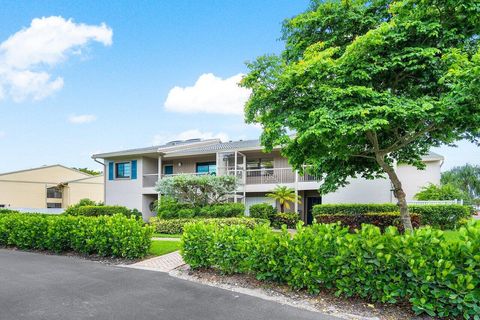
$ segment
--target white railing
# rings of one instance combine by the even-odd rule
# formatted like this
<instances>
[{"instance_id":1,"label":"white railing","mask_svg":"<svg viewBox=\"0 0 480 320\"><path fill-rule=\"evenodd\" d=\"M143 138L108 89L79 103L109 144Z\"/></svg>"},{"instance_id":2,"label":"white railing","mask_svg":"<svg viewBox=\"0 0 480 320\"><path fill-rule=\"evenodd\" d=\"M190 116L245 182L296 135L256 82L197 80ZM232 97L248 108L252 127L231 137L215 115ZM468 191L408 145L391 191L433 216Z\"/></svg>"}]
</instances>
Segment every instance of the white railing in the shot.
<instances>
[{"instance_id":1,"label":"white railing","mask_svg":"<svg viewBox=\"0 0 480 320\"><path fill-rule=\"evenodd\" d=\"M463 205L463 200L459 200L455 199L456 200L431 200L419 201L415 200L411 201L407 201L407 204L412 205L447 205L456 204Z\"/></svg>"},{"instance_id":2,"label":"white railing","mask_svg":"<svg viewBox=\"0 0 480 320\"><path fill-rule=\"evenodd\" d=\"M0 208L2 209L6 209L16 211L18 211L22 213L29 213L36 214L34 213L41 214L61 214L66 210L63 208L19 208L11 207L8 207L4 208Z\"/></svg>"},{"instance_id":3,"label":"white railing","mask_svg":"<svg viewBox=\"0 0 480 320\"><path fill-rule=\"evenodd\" d=\"M143 187L155 187L156 184L158 180L158 174L144 174L143 177Z\"/></svg>"}]
</instances>

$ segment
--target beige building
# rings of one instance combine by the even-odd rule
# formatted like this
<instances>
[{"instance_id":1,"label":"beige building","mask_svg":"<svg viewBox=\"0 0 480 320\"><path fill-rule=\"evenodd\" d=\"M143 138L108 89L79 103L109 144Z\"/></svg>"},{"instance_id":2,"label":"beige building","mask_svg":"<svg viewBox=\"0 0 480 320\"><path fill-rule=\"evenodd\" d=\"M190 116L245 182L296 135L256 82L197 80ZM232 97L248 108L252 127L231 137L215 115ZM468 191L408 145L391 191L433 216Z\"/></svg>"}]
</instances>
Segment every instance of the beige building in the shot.
<instances>
[{"instance_id":1,"label":"beige building","mask_svg":"<svg viewBox=\"0 0 480 320\"><path fill-rule=\"evenodd\" d=\"M103 176L93 176L74 169L58 165L53 165L0 174L0 207L11 208L66 208L84 198L88 198L97 202L104 201L104 181Z\"/></svg>"}]
</instances>

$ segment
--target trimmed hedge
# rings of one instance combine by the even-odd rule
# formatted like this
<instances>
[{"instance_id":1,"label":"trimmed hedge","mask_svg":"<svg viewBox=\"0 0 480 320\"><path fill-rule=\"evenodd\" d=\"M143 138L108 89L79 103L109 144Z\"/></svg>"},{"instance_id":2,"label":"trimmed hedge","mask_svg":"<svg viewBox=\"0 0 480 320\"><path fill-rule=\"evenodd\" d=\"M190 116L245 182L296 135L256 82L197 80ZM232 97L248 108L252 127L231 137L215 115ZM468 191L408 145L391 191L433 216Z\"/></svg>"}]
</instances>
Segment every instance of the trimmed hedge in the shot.
<instances>
[{"instance_id":1,"label":"trimmed hedge","mask_svg":"<svg viewBox=\"0 0 480 320\"><path fill-rule=\"evenodd\" d=\"M15 213L19 213L19 211L12 210L3 208L0 208L0 214L6 214Z\"/></svg>"},{"instance_id":2,"label":"trimmed hedge","mask_svg":"<svg viewBox=\"0 0 480 320\"><path fill-rule=\"evenodd\" d=\"M195 207L189 204L181 203L169 198L167 198L162 200L158 208L158 217L165 219L194 218L194 217L215 218L240 217L244 216L245 206L241 203L228 203L214 204L201 207Z\"/></svg>"},{"instance_id":3,"label":"trimmed hedge","mask_svg":"<svg viewBox=\"0 0 480 320\"><path fill-rule=\"evenodd\" d=\"M135 209L130 209L126 207L122 206L95 206L88 205L84 206L72 206L66 209L64 213L65 215L78 216L111 216L117 214L121 214L125 216L129 216L133 215L138 217L142 216L141 212Z\"/></svg>"},{"instance_id":4,"label":"trimmed hedge","mask_svg":"<svg viewBox=\"0 0 480 320\"><path fill-rule=\"evenodd\" d=\"M403 224L400 218L400 214L397 212L384 212L382 213L368 213L359 215L343 214L333 214L317 215L315 220L319 223L331 223L340 222L344 226L349 227L351 232L361 228L362 224L369 224L377 226L383 231L390 226L396 226L400 232L404 232ZM414 228L418 228L420 225L420 216L417 214L411 214L411 220Z\"/></svg>"},{"instance_id":5,"label":"trimmed hedge","mask_svg":"<svg viewBox=\"0 0 480 320\"><path fill-rule=\"evenodd\" d=\"M281 226L286 224L287 228L295 228L297 223L301 220L298 214L294 213L278 213L271 217L271 225L275 228L279 228L283 227Z\"/></svg>"},{"instance_id":6,"label":"trimmed hedge","mask_svg":"<svg viewBox=\"0 0 480 320\"><path fill-rule=\"evenodd\" d=\"M286 230L277 234L267 226L258 226L252 229L239 225L220 228L216 225L202 222L187 225L182 236L182 258L193 268L215 268L224 273L253 273L258 279L271 280L287 284L296 289L304 288L313 293L326 289L334 289L337 295L353 296L384 303L409 303L416 313L426 313L432 316L473 318L480 313L480 222L472 222L458 230L458 241L448 241L443 231L427 227L416 229L413 234L400 234L395 227L386 228L384 234L377 226L365 225L355 234L349 233L349 229L338 224L318 224L308 227L299 226L293 238Z\"/></svg>"},{"instance_id":7,"label":"trimmed hedge","mask_svg":"<svg viewBox=\"0 0 480 320\"><path fill-rule=\"evenodd\" d=\"M201 218L179 219L161 219L156 217L152 217L149 222L155 229L156 233L175 234L179 234L183 232L183 229L186 224L202 221L215 224L222 226L237 225L243 225L249 228L252 228L260 224L268 224L268 220L242 217L238 218L237 217L229 218L206 218L208 219Z\"/></svg>"},{"instance_id":8,"label":"trimmed hedge","mask_svg":"<svg viewBox=\"0 0 480 320\"><path fill-rule=\"evenodd\" d=\"M58 215L26 214L5 214L0 216L0 246L13 246L23 249L48 250L55 252L73 251L84 254L97 254L103 256L121 257L131 259L140 258L146 255L150 247L153 228L146 226L140 221L133 217L129 217L119 214L111 216L88 217L80 216Z\"/></svg>"},{"instance_id":9,"label":"trimmed hedge","mask_svg":"<svg viewBox=\"0 0 480 320\"><path fill-rule=\"evenodd\" d=\"M271 205L267 203L259 203L253 205L249 207L249 211L250 217L255 218L267 219L271 219L276 213L277 215L277 209Z\"/></svg>"},{"instance_id":10,"label":"trimmed hedge","mask_svg":"<svg viewBox=\"0 0 480 320\"><path fill-rule=\"evenodd\" d=\"M410 212L418 214L423 225L430 225L437 228L446 229L452 229L458 226L460 221L471 216L472 215L470 207L459 205L410 205L409 208ZM391 212L399 212L398 206L394 204L323 204L313 206L313 215L330 214L359 215L368 213Z\"/></svg>"}]
</instances>

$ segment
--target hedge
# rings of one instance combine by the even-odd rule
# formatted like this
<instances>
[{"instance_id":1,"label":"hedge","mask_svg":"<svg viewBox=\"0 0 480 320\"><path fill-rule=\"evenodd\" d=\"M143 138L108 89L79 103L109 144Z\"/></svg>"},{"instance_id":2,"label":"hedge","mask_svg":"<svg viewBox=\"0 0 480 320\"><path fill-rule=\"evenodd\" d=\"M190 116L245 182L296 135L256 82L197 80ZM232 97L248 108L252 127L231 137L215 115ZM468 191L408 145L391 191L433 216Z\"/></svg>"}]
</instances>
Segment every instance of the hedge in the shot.
<instances>
[{"instance_id":1,"label":"hedge","mask_svg":"<svg viewBox=\"0 0 480 320\"><path fill-rule=\"evenodd\" d=\"M280 228L283 226L281 225L286 225L288 229L289 228L295 228L300 219L299 215L295 213L278 213L274 215L270 218L271 224L274 228Z\"/></svg>"},{"instance_id":2,"label":"hedge","mask_svg":"<svg viewBox=\"0 0 480 320\"><path fill-rule=\"evenodd\" d=\"M149 250L153 228L146 226L140 221L135 218L122 215L92 217L60 215L24 214L5 214L0 216L0 246L13 246L23 249L46 250L56 252L72 251L84 254L97 254L103 256L121 257L133 259L145 256Z\"/></svg>"},{"instance_id":3,"label":"hedge","mask_svg":"<svg viewBox=\"0 0 480 320\"><path fill-rule=\"evenodd\" d=\"M77 216L111 216L117 214L121 214L127 216L133 215L138 217L142 216L141 212L135 209L130 209L126 207L122 206L106 206L100 205L102 206L94 205L96 206L88 205L86 206L71 206L65 210L64 214L68 215Z\"/></svg>"},{"instance_id":4,"label":"hedge","mask_svg":"<svg viewBox=\"0 0 480 320\"><path fill-rule=\"evenodd\" d=\"M255 218L267 219L271 219L276 213L277 215L277 209L271 205L267 203L259 203L253 205L249 207L249 213L250 217Z\"/></svg>"},{"instance_id":5,"label":"hedge","mask_svg":"<svg viewBox=\"0 0 480 320\"><path fill-rule=\"evenodd\" d=\"M200 218L178 219L163 219L156 217L152 217L154 218L150 218L150 223L155 229L156 233L174 234L178 234L182 233L185 225L189 223L195 223L201 221L216 224L221 226L236 225L243 225L249 228L253 228L255 226L259 224L268 224L268 220L242 217L238 218L235 217L231 218L206 218L208 219Z\"/></svg>"},{"instance_id":6,"label":"hedge","mask_svg":"<svg viewBox=\"0 0 480 320\"><path fill-rule=\"evenodd\" d=\"M430 225L437 228L446 229L452 229L458 226L460 221L471 216L471 210L469 206L455 205L410 205L409 208L410 212L418 214L423 225ZM355 215L378 212L399 212L398 206L394 204L323 204L313 206L313 215L316 216L322 214L336 214Z\"/></svg>"},{"instance_id":7,"label":"hedge","mask_svg":"<svg viewBox=\"0 0 480 320\"><path fill-rule=\"evenodd\" d=\"M319 223L331 223L340 222L344 226L349 227L351 232L361 228L362 224L369 224L377 226L383 231L390 226L396 226L400 232L404 232L404 228L398 212L382 212L380 213L371 213L351 215L352 214L333 214L317 215L315 220ZM417 214L411 214L411 220L414 228L418 228L420 225L420 216Z\"/></svg>"},{"instance_id":8,"label":"hedge","mask_svg":"<svg viewBox=\"0 0 480 320\"><path fill-rule=\"evenodd\" d=\"M19 213L19 211L12 210L3 208L0 208L0 214L6 214L15 213Z\"/></svg>"},{"instance_id":9,"label":"hedge","mask_svg":"<svg viewBox=\"0 0 480 320\"><path fill-rule=\"evenodd\" d=\"M214 204L201 207L194 207L192 204L180 203L170 198L167 197L161 201L158 207L158 217L165 219L194 218L194 217L217 218L236 217L240 217L244 215L245 207L242 203L228 203Z\"/></svg>"},{"instance_id":10,"label":"hedge","mask_svg":"<svg viewBox=\"0 0 480 320\"><path fill-rule=\"evenodd\" d=\"M317 224L307 227L299 226L293 238L284 228L282 233L275 233L267 226L257 226L252 229L239 225L220 228L216 225L202 222L187 225L182 236L182 258L193 268L215 268L224 273L253 273L258 279L271 280L286 284L295 289L306 289L314 294L325 289L333 289L337 295L360 297L374 302L410 304L415 313L426 313L432 316L473 318L480 313L480 222L472 222L458 230L458 241L448 241L443 231L429 227L416 229L413 234L400 234L395 227L389 227L382 233L380 228L366 224L355 234L349 233L349 229L338 224Z\"/></svg>"}]
</instances>

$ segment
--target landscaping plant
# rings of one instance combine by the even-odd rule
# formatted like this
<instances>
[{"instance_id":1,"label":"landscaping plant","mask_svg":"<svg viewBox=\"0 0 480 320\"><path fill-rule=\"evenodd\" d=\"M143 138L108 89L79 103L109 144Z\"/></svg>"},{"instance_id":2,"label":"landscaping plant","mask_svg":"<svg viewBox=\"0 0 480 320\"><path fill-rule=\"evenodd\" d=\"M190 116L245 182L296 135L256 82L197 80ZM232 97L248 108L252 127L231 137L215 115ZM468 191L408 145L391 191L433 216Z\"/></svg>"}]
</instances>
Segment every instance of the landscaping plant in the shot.
<instances>
[{"instance_id":1,"label":"landscaping plant","mask_svg":"<svg viewBox=\"0 0 480 320\"><path fill-rule=\"evenodd\" d=\"M287 46L280 56L263 56L248 64L250 71L240 83L253 91L245 107L246 122L261 124L263 130L261 141L267 151L279 146L294 168L320 178L322 182L320 193L331 192L348 184L351 178L373 179L388 176L393 186L393 192L398 201L402 221L406 230L412 230L404 187L395 169L397 164L411 165L421 169L426 166L421 159L431 148L463 139L478 143L480 138L480 23L479 0L453 0L449 1L427 0L387 0L327 1L312 0L308 10L283 22L283 38Z\"/></svg>"},{"instance_id":2,"label":"landscaping plant","mask_svg":"<svg viewBox=\"0 0 480 320\"><path fill-rule=\"evenodd\" d=\"M233 225L244 225L251 228L259 224L268 224L268 220L264 219L260 219L243 217L221 218L206 218L202 219L194 218L168 219L163 219L154 217L149 220L150 225L154 227L156 233L171 234L182 234L184 226L190 223L195 223L201 221L207 222L222 226Z\"/></svg>"},{"instance_id":3,"label":"landscaping plant","mask_svg":"<svg viewBox=\"0 0 480 320\"><path fill-rule=\"evenodd\" d=\"M266 196L273 199L279 203L280 205L280 212L284 214L286 208L288 211L290 208L290 203L296 203L301 204L300 197L301 196L296 195L294 190L286 186L276 186L272 193L267 193Z\"/></svg>"},{"instance_id":4,"label":"landscaping plant","mask_svg":"<svg viewBox=\"0 0 480 320\"><path fill-rule=\"evenodd\" d=\"M477 319L480 311L480 222L472 220L456 232L456 240L451 242L444 232L430 227L421 228L402 234L394 227L387 227L383 233L378 227L365 224L356 233L350 233L348 228L335 224L316 224L306 227L297 225L297 233L291 236L284 227L281 233L272 231L267 225L259 225L252 228L239 225L221 227L217 224L205 222L191 223L185 226L181 250L183 258L192 268L214 268L223 273L246 273L255 275L259 279L265 279L287 284L296 289L306 289L314 294L322 290L334 290L338 296L359 297L373 302L409 304L417 314L426 313L431 316L454 318Z\"/></svg>"}]
</instances>

